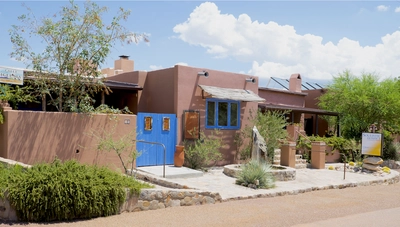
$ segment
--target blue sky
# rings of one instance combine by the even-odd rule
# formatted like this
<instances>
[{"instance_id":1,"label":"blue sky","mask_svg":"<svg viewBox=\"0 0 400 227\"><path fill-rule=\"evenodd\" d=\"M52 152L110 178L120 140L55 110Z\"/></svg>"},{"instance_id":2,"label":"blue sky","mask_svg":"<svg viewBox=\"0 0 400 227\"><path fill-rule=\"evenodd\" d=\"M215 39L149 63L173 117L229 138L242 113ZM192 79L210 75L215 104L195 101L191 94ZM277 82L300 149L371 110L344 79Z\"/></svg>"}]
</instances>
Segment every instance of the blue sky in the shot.
<instances>
[{"instance_id":1,"label":"blue sky","mask_svg":"<svg viewBox=\"0 0 400 227\"><path fill-rule=\"evenodd\" d=\"M129 20L123 23L130 31L150 34L150 44L141 43L116 47L109 56L106 63L102 68L113 67L113 62L120 55L129 55L135 62L135 70L144 70L148 71L180 64L204 68L260 76L260 86L265 86L271 76L286 79L293 73L300 73L305 81L320 81L324 83L347 68L357 75L363 72L374 72L383 77L400 77L400 1L250 1L213 1L209 2L187 1L99 1L98 4L110 7L105 20L113 16L119 7L132 10ZM0 1L0 66L25 67L22 63L11 59L9 55L12 49L8 31L12 24L18 24L17 17L27 11L21 5L21 1ZM25 1L26 5L32 8L37 16L47 16L59 10L67 1Z\"/></svg>"}]
</instances>

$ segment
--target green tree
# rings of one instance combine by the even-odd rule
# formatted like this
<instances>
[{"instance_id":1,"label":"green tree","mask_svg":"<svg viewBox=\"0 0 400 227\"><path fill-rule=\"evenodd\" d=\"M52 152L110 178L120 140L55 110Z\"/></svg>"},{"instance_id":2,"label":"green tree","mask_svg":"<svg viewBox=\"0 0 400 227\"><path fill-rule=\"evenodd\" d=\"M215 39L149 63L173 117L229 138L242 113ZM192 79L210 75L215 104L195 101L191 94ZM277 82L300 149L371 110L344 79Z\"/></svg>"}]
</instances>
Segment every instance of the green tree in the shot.
<instances>
[{"instance_id":1,"label":"green tree","mask_svg":"<svg viewBox=\"0 0 400 227\"><path fill-rule=\"evenodd\" d=\"M31 9L27 7L28 13L17 17L22 25L13 25L9 32L14 51L10 55L17 60L24 62L28 68L34 69L28 74L35 79L29 81L36 90L44 103L47 101L59 111L70 111L78 106L82 98L88 95L92 96L99 91L109 91L102 82L100 75L99 66L104 63L111 49L118 43L128 43L137 42L141 40L148 41L145 34L130 33L120 22L126 21L131 12L121 8L107 25L102 18L107 11L107 7L101 7L95 3L88 1L83 3L83 10L72 0L67 5L62 7L60 11L51 16L53 17L37 18ZM34 38L39 38L45 45L39 47L29 43Z\"/></svg>"},{"instance_id":2,"label":"green tree","mask_svg":"<svg viewBox=\"0 0 400 227\"><path fill-rule=\"evenodd\" d=\"M397 116L400 110L400 85L397 80L388 78L381 80L376 74L368 73L363 73L359 77L354 75L349 71L345 71L334 78L332 84L328 85L326 93L320 96L318 106L323 109L340 113L340 123L343 135L347 138L361 138L361 133L367 131L371 124L376 124L379 128L391 128L393 132L399 127L399 119Z\"/></svg>"}]
</instances>

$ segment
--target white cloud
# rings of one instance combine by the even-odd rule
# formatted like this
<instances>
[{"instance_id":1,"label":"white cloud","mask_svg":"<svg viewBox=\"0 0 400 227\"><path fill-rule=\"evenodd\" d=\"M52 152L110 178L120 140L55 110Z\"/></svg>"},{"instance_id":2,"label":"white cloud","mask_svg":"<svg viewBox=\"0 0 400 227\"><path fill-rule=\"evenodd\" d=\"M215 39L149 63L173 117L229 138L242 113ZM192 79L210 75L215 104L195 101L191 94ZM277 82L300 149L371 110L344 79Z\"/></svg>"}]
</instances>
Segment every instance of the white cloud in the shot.
<instances>
[{"instance_id":1,"label":"white cloud","mask_svg":"<svg viewBox=\"0 0 400 227\"><path fill-rule=\"evenodd\" d=\"M188 63L183 62L179 62L174 65L177 65L188 66Z\"/></svg>"},{"instance_id":2,"label":"white cloud","mask_svg":"<svg viewBox=\"0 0 400 227\"><path fill-rule=\"evenodd\" d=\"M400 11L400 7L396 7L394 11L397 13L399 13Z\"/></svg>"},{"instance_id":3,"label":"white cloud","mask_svg":"<svg viewBox=\"0 0 400 227\"><path fill-rule=\"evenodd\" d=\"M390 7L391 6L380 5L376 7L378 11L383 12L387 11Z\"/></svg>"},{"instance_id":4,"label":"white cloud","mask_svg":"<svg viewBox=\"0 0 400 227\"><path fill-rule=\"evenodd\" d=\"M399 77L400 71L400 31L383 36L380 43L374 46L361 46L358 41L352 40L344 37L337 43L328 42L324 43L322 37L310 34L299 35L293 26L285 25L280 25L272 21L265 23L252 20L247 14L241 14L237 18L230 14L222 14L214 3L206 2L195 8L186 21L176 25L173 30L181 40L190 44L204 47L211 56L220 58L231 57L241 61L252 62L252 67L248 73L264 78L273 76L287 79L292 73L300 73L304 77L312 79L330 79L347 68L357 75L363 71L376 72L382 75L389 76L394 75Z\"/></svg>"},{"instance_id":5,"label":"white cloud","mask_svg":"<svg viewBox=\"0 0 400 227\"><path fill-rule=\"evenodd\" d=\"M158 70L164 68L160 65L158 66L156 65L151 65L149 66L150 70Z\"/></svg>"}]
</instances>

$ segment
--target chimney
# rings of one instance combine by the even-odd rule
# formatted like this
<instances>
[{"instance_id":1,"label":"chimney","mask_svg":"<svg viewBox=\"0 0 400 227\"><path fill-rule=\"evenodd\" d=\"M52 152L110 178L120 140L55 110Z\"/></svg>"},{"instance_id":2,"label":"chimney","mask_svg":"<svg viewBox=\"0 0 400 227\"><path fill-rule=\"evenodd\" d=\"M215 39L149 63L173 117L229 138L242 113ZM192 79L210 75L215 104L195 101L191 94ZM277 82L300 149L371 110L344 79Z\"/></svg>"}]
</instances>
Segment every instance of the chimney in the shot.
<instances>
[{"instance_id":1,"label":"chimney","mask_svg":"<svg viewBox=\"0 0 400 227\"><path fill-rule=\"evenodd\" d=\"M134 71L134 62L133 60L129 60L129 56L125 55L121 55L119 59L115 61L114 66L115 74L117 74L125 72L129 72Z\"/></svg>"},{"instance_id":2,"label":"chimney","mask_svg":"<svg viewBox=\"0 0 400 227\"><path fill-rule=\"evenodd\" d=\"M298 74L293 74L290 76L289 85L289 91L297 92L301 92L301 89L302 83L300 74L296 73Z\"/></svg>"}]
</instances>

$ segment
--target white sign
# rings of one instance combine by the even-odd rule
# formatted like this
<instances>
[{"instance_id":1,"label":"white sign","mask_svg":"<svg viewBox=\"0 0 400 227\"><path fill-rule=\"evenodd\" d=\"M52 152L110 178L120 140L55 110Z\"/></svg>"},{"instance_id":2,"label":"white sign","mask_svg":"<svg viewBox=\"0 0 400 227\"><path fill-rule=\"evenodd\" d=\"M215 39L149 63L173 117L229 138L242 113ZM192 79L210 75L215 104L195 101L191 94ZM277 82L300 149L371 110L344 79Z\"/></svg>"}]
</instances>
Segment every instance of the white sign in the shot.
<instances>
[{"instance_id":1,"label":"white sign","mask_svg":"<svg viewBox=\"0 0 400 227\"><path fill-rule=\"evenodd\" d=\"M382 134L378 133L362 133L362 145L361 150L362 154L374 156L381 156L382 152L382 144L383 142L382 137L383 139Z\"/></svg>"},{"instance_id":2,"label":"white sign","mask_svg":"<svg viewBox=\"0 0 400 227\"><path fill-rule=\"evenodd\" d=\"M0 66L0 83L14 84L19 85L23 85L23 78L24 72L23 70L10 68Z\"/></svg>"}]
</instances>

